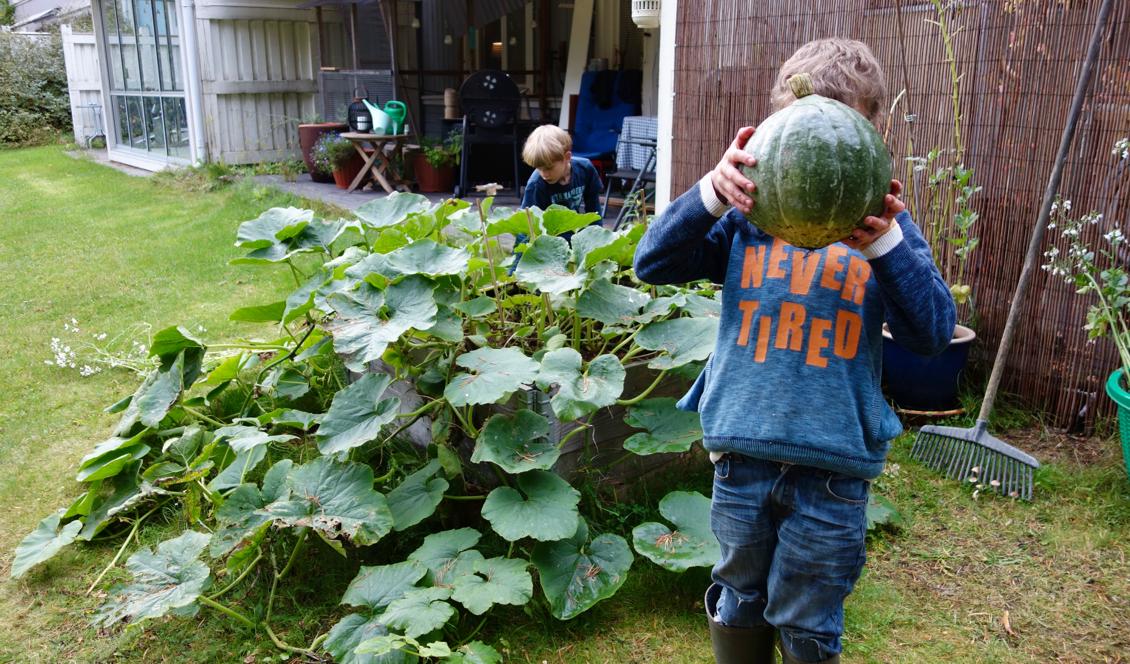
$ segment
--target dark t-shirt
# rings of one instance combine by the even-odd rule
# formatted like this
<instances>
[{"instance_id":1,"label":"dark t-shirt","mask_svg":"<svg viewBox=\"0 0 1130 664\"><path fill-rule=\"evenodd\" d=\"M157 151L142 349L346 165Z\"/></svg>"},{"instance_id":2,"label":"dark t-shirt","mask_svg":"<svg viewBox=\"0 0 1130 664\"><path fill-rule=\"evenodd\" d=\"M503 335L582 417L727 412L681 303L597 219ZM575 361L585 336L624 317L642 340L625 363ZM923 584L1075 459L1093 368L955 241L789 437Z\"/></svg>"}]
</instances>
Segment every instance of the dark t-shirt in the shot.
<instances>
[{"instance_id":1,"label":"dark t-shirt","mask_svg":"<svg viewBox=\"0 0 1130 664\"><path fill-rule=\"evenodd\" d=\"M538 207L544 210L552 204L560 205L578 212L600 212L599 195L602 188L599 174L589 159L578 157L571 157L571 175L568 184L551 184L546 182L535 169L528 181L520 208Z\"/></svg>"}]
</instances>

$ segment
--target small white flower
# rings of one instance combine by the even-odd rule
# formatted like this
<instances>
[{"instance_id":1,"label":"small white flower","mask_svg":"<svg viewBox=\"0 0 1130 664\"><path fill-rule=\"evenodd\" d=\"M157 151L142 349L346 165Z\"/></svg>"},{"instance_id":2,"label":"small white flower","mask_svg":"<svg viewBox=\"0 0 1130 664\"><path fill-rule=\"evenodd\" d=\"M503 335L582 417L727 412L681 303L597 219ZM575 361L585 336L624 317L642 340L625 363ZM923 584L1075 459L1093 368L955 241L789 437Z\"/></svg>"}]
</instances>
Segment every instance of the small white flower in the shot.
<instances>
[{"instance_id":1,"label":"small white flower","mask_svg":"<svg viewBox=\"0 0 1130 664\"><path fill-rule=\"evenodd\" d=\"M101 333L97 335L96 334L96 339L100 341L104 340L107 336L107 334L105 333Z\"/></svg>"},{"instance_id":2,"label":"small white flower","mask_svg":"<svg viewBox=\"0 0 1130 664\"><path fill-rule=\"evenodd\" d=\"M1112 244L1116 244L1122 241L1124 237L1120 229L1116 228L1110 231L1103 236L1107 242Z\"/></svg>"},{"instance_id":3,"label":"small white flower","mask_svg":"<svg viewBox=\"0 0 1130 664\"><path fill-rule=\"evenodd\" d=\"M78 323L76 319L72 317L71 322L72 325L77 327L78 325Z\"/></svg>"},{"instance_id":4,"label":"small white flower","mask_svg":"<svg viewBox=\"0 0 1130 664\"><path fill-rule=\"evenodd\" d=\"M1070 200L1064 200L1063 202L1063 206L1064 210L1069 211L1071 210L1072 205Z\"/></svg>"}]
</instances>

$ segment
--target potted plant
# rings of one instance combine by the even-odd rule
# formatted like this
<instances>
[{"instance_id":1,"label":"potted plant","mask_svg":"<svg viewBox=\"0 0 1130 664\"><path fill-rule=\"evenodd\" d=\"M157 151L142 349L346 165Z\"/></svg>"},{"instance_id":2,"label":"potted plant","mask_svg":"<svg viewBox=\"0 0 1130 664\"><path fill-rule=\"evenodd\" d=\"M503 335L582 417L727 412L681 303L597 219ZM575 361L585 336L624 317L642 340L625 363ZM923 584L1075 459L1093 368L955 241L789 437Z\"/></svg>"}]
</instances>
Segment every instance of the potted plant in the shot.
<instances>
[{"instance_id":1,"label":"potted plant","mask_svg":"<svg viewBox=\"0 0 1130 664\"><path fill-rule=\"evenodd\" d=\"M350 184L364 166L364 162L354 147L352 142L336 133L325 133L318 139L313 151L313 159L316 168L323 172L331 173L334 181L339 188L348 188Z\"/></svg>"},{"instance_id":2,"label":"potted plant","mask_svg":"<svg viewBox=\"0 0 1130 664\"><path fill-rule=\"evenodd\" d=\"M970 348L976 337L975 328L976 310L972 287L967 281L966 265L970 256L980 242L972 232L978 216L971 202L982 188L974 183L973 170L965 164L960 107L962 78L957 69L953 37L961 28L954 28L945 4L935 0L936 26L944 46L950 79L953 114L952 147L931 149L924 158L908 154L906 159L909 169L907 202L913 217L921 225L943 277L950 289L958 309L958 320L950 346L938 356L923 356L903 348L884 326L883 382L885 391L896 407L905 412L942 415L957 413L959 406L959 380L967 362Z\"/></svg>"},{"instance_id":3,"label":"potted plant","mask_svg":"<svg viewBox=\"0 0 1130 664\"><path fill-rule=\"evenodd\" d=\"M1126 237L1116 224L1103 233L1103 215L1093 211L1076 218L1071 215L1071 201L1058 198L1053 204L1050 228L1058 229L1060 238L1067 241L1065 250L1054 244L1045 253L1046 262L1043 269L1074 287L1077 293L1094 299L1087 312L1084 327L1089 339L1109 338L1114 344L1119 356L1120 364L1105 381L1105 390L1117 407L1121 445L1128 473L1130 473L1130 361L1130 273L1125 266ZM1130 138L1119 140L1113 152L1120 157L1118 171L1130 161Z\"/></svg>"},{"instance_id":4,"label":"potted plant","mask_svg":"<svg viewBox=\"0 0 1130 664\"><path fill-rule=\"evenodd\" d=\"M328 132L338 133L347 130L348 125L340 122L322 122L316 116L308 120L300 121L298 126L299 142L302 158L313 182L326 183L333 181L330 171L323 172L316 167L313 158L313 149L319 137Z\"/></svg>"},{"instance_id":5,"label":"potted plant","mask_svg":"<svg viewBox=\"0 0 1130 664\"><path fill-rule=\"evenodd\" d=\"M421 150L413 156L413 169L420 192L445 192L452 191L454 185L455 167L459 165L462 148L462 134L457 130L452 130L442 141L427 137L422 141Z\"/></svg>"},{"instance_id":6,"label":"potted plant","mask_svg":"<svg viewBox=\"0 0 1130 664\"><path fill-rule=\"evenodd\" d=\"M972 232L979 215L971 206L971 201L982 188L973 182L973 171L959 162L936 169L927 179L925 195L913 200L919 203L918 209L912 211L916 219L922 220L937 263L957 305L958 320L950 346L938 356L924 356L902 347L884 326L884 352L883 379L885 391L899 409L916 413L952 414L959 406L959 380L968 360L969 350L977 335L973 329L976 313L972 288L966 281L966 266L970 255L980 242ZM934 165L940 153L933 149L926 157L915 162L914 172L919 173Z\"/></svg>"}]
</instances>

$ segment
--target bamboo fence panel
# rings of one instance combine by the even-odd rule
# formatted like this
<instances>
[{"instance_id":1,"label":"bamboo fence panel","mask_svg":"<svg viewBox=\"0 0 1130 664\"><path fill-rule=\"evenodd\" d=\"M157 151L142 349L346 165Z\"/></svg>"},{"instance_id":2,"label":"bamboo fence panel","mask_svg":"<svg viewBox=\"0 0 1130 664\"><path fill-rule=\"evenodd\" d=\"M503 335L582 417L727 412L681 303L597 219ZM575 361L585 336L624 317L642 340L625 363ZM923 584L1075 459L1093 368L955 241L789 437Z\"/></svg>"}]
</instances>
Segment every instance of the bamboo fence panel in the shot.
<instances>
[{"instance_id":1,"label":"bamboo fence panel","mask_svg":"<svg viewBox=\"0 0 1130 664\"><path fill-rule=\"evenodd\" d=\"M975 300L959 312L979 333L972 365L984 370L993 359L1060 138L1099 5L1099 0L992 0L938 3L909 0L831 0L817 4L796 0L768 3L757 0L710 0L679 3L676 43L673 159L673 191L683 192L715 164L741 126L755 125L770 113L768 93L778 68L800 45L817 38L843 36L868 42L885 69L892 112L881 122L908 205L935 250L936 259L948 283L970 283ZM1118 355L1109 340L1088 341L1083 325L1091 300L1041 269L1033 281L1001 388L1053 417L1053 424L1074 431L1090 431L1097 417L1111 415L1114 406L1102 391L1106 376L1118 366ZM1095 247L1103 234L1117 227L1130 236L1130 162L1111 153L1116 140L1130 135L1130 2L1119 2L1111 13L1098 63L1059 190L1076 216L1092 209L1103 214L1102 221L1084 231ZM946 183L931 188L928 179L939 166L960 163L972 169L974 183L982 188L969 205L979 216L971 234L980 240L963 269L943 239L953 233L952 210L945 209ZM917 170L910 157L924 158L933 148L940 152L933 164ZM1045 244L1066 251L1066 244L1054 229ZM939 23L950 31L952 51L947 50ZM953 73L958 81L956 126Z\"/></svg>"}]
</instances>

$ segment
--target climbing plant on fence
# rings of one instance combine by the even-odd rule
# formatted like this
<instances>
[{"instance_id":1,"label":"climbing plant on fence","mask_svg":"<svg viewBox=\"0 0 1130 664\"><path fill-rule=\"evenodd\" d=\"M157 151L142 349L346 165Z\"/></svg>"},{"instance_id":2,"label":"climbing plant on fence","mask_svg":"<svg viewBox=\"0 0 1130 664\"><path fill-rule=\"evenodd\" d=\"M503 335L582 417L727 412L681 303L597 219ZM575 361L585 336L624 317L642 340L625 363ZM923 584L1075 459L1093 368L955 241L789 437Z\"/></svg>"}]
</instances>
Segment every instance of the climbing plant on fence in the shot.
<instances>
[{"instance_id":1,"label":"climbing plant on fence","mask_svg":"<svg viewBox=\"0 0 1130 664\"><path fill-rule=\"evenodd\" d=\"M18 546L11 576L20 577L76 540L121 538L116 566L145 520L175 513L187 528L153 548L138 548L123 563L132 581L112 587L94 622L104 628L169 615L193 615L203 607L264 633L280 648L312 655L326 651L340 662L406 662L421 657L460 662L499 661L498 653L462 628L460 616L487 617L494 606L543 602L556 618L568 620L618 592L634 563L634 552L675 571L712 564L719 552L708 525L709 499L694 492L671 492L659 502L665 523L638 524L631 545L621 535L593 531L574 486L592 466L643 456L687 451L701 436L697 415L677 411L672 398L653 395L675 373L694 375L712 350L720 307L709 286L653 288L637 283L629 268L642 225L615 232L590 224L596 217L558 208L519 211L452 200L436 205L415 194L396 194L358 208L355 220L322 220L308 210L275 208L239 226L236 244L247 252L236 264L274 265L293 273L296 289L283 300L238 309L232 319L277 324L276 339L209 344L178 326L157 332L149 349L155 365L135 391L107 409L121 418L107 437L82 459L75 477L84 490L74 501L46 518ZM273 605L305 545L316 538L346 558L373 560L409 536L420 544L396 563L362 566L340 599L352 611L309 644L286 644L270 626ZM583 445L610 411L632 429L615 460L598 462ZM251 614L223 601L232 589L254 582L270 586L263 604ZM497 239L519 232L531 238L514 270Z\"/></svg>"}]
</instances>

